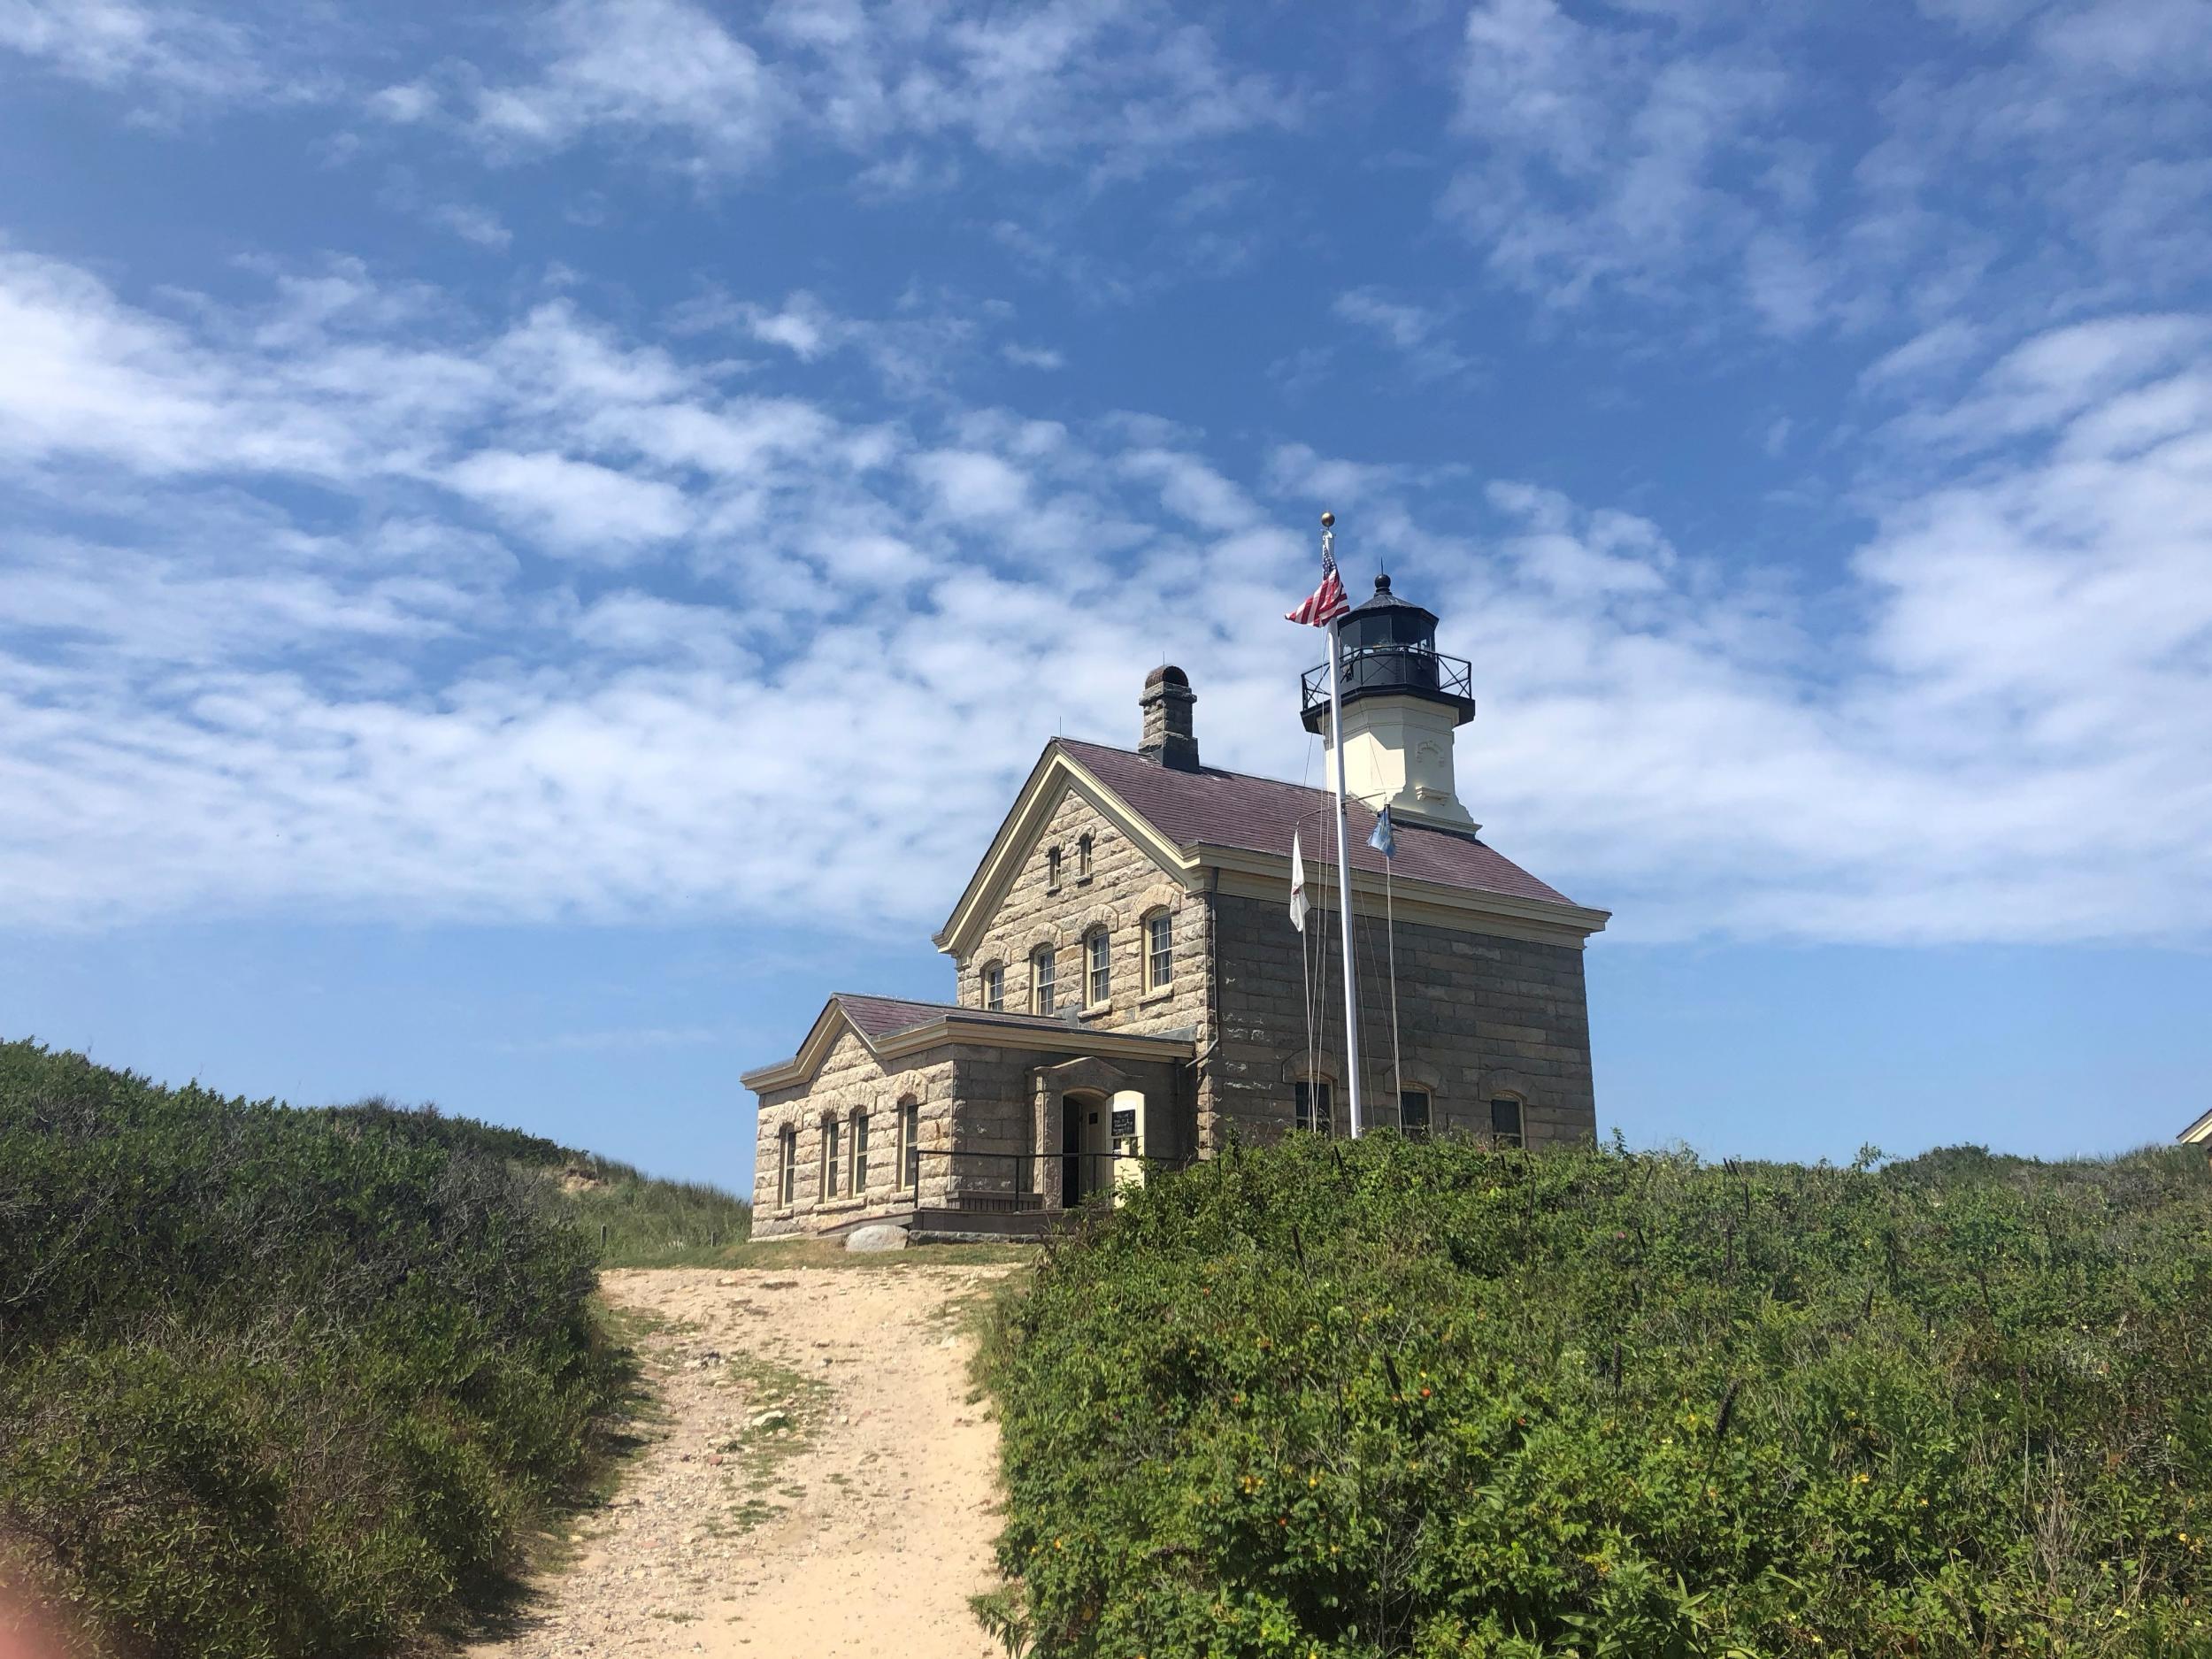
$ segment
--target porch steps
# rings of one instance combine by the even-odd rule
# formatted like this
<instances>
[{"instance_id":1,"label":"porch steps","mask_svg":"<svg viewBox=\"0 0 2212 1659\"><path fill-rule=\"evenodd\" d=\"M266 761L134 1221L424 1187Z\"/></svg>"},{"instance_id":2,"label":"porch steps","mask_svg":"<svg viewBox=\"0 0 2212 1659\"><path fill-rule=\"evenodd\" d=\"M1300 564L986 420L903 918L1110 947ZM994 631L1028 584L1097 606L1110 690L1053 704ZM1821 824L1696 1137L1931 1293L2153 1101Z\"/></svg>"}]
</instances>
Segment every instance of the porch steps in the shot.
<instances>
[{"instance_id":1,"label":"porch steps","mask_svg":"<svg viewBox=\"0 0 2212 1659\"><path fill-rule=\"evenodd\" d=\"M1040 1210L996 1212L924 1208L914 1210L909 1228L910 1241L916 1244L929 1242L1039 1242L1064 1219L1061 1212Z\"/></svg>"}]
</instances>

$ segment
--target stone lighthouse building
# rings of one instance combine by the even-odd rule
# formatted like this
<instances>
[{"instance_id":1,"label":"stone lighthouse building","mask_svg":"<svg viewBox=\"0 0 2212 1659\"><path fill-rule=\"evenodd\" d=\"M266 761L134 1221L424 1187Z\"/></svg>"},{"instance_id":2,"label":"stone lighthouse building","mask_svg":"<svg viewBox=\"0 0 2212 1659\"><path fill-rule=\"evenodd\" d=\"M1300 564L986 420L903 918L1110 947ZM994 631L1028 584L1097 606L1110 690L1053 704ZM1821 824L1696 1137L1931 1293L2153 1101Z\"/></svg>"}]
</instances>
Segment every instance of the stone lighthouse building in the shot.
<instances>
[{"instance_id":1,"label":"stone lighthouse building","mask_svg":"<svg viewBox=\"0 0 2212 1659\"><path fill-rule=\"evenodd\" d=\"M792 1056L743 1076L760 1100L754 1233L766 1238L893 1218L926 1233L1023 1233L1090 1197L1243 1140L1341 1131L1345 1078L1332 797L1326 791L1204 765L1194 718L1196 695L1181 668L1160 667L1143 682L1140 741L1133 749L1060 738L1048 743L934 941L956 966L956 1000L941 1005L842 993L833 995ZM1459 794L1455 741L1476 713L1468 663L1437 650L1435 615L1394 595L1386 577L1344 620L1343 739L1350 808L1353 909L1366 1123L1413 1136L1469 1134L1535 1147L1592 1138L1595 1119L1582 949L1608 913L1578 905L1491 848ZM1294 833L1302 845L1312 915L1302 934L1286 910ZM1303 718L1327 742L1326 668L1304 676ZM1385 803L1397 829L1389 867L1366 840Z\"/></svg>"}]
</instances>

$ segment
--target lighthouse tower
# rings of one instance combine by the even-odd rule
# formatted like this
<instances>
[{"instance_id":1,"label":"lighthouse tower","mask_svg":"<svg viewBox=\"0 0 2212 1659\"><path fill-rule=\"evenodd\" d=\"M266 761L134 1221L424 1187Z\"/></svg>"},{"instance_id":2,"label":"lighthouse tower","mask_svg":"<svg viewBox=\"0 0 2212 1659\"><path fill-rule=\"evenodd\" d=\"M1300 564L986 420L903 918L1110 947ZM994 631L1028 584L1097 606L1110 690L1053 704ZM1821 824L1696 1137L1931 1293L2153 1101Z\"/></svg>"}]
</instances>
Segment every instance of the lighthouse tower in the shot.
<instances>
[{"instance_id":1,"label":"lighthouse tower","mask_svg":"<svg viewBox=\"0 0 2212 1659\"><path fill-rule=\"evenodd\" d=\"M1388 575L1378 575L1373 595L1344 616L1340 624L1343 653L1341 715L1347 792L1374 810L1387 805L1395 818L1471 833L1479 827L1456 795L1454 755L1455 730L1475 717L1469 663L1436 650L1437 616L1425 608L1394 595ZM1303 676L1302 718L1307 729L1329 741L1327 668L1324 664Z\"/></svg>"}]
</instances>

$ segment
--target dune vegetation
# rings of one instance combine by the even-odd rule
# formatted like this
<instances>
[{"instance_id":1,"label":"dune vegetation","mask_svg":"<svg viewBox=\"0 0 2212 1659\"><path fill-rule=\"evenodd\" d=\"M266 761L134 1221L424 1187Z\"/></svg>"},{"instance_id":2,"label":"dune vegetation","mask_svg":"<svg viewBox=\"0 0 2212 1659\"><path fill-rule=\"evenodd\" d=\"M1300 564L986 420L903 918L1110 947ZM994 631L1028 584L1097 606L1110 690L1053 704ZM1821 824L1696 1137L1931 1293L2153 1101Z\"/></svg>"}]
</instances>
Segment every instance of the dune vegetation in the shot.
<instances>
[{"instance_id":1,"label":"dune vegetation","mask_svg":"<svg viewBox=\"0 0 2212 1659\"><path fill-rule=\"evenodd\" d=\"M408 1648L503 1582L539 1525L575 1498L602 1453L627 1385L625 1354L604 1337L592 1303L604 1220L608 1255L632 1261L708 1251L710 1239L743 1234L745 1206L707 1187L672 1187L518 1132L383 1102L306 1110L161 1086L28 1042L0 1044L0 1571L54 1613L88 1654L377 1655Z\"/></svg>"},{"instance_id":2,"label":"dune vegetation","mask_svg":"<svg viewBox=\"0 0 2212 1659\"><path fill-rule=\"evenodd\" d=\"M1011 1511L1000 1551L1013 1587L986 1609L1010 1640L1045 1655L2175 1655L2212 1653L2212 1172L2194 1149L2046 1165L1960 1148L1884 1167L1742 1167L1601 1148L1546 1156L1378 1137L1347 1145L1302 1137L1160 1180L1048 1254L1028 1294L1009 1302L987 1370L1001 1406Z\"/></svg>"}]
</instances>

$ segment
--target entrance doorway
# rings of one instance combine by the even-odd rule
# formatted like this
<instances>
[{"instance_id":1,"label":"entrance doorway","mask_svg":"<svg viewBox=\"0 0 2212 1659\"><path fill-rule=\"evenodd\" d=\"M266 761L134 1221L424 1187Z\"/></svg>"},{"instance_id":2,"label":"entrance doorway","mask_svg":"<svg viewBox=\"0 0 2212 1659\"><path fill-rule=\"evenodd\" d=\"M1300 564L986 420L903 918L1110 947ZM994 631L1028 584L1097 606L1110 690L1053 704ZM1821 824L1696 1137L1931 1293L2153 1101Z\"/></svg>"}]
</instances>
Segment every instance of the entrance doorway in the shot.
<instances>
[{"instance_id":1,"label":"entrance doorway","mask_svg":"<svg viewBox=\"0 0 2212 1659\"><path fill-rule=\"evenodd\" d=\"M1101 1156L1107 1148L1107 1102L1100 1097L1087 1094L1066 1096L1062 1103L1062 1207L1072 1210L1102 1187L1107 1160Z\"/></svg>"}]
</instances>

